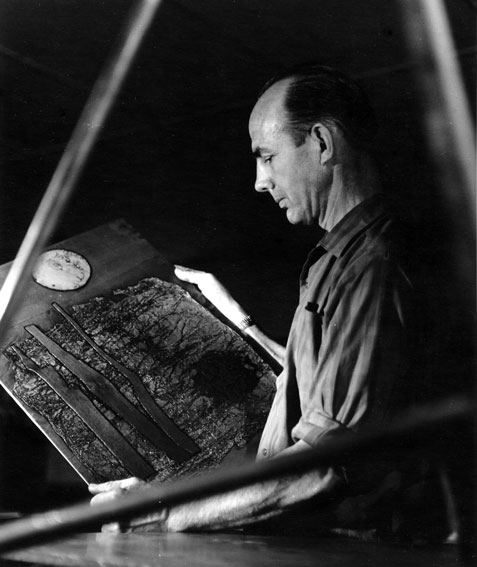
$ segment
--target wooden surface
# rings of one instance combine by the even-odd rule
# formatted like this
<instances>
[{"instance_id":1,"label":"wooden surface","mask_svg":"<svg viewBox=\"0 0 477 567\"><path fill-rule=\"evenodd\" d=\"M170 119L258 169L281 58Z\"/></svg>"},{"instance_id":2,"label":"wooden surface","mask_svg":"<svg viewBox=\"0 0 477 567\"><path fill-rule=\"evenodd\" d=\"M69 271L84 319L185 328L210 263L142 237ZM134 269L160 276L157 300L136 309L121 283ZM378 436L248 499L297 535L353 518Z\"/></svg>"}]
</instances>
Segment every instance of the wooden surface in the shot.
<instances>
[{"instance_id":1,"label":"wooden surface","mask_svg":"<svg viewBox=\"0 0 477 567\"><path fill-rule=\"evenodd\" d=\"M53 323L62 320L51 305L54 301L66 308L86 301L94 297L107 294L114 289L126 287L145 277L157 276L165 280L171 280L172 268L162 256L143 238L122 220L117 220L53 245L48 248L62 248L80 253L88 260L92 269L92 275L87 285L78 290L65 292L50 290L39 285L32 278L22 305L15 315L6 333L4 343L0 345L2 353L8 345L21 340L27 336L24 326L28 324L35 324L48 329ZM71 464L82 477L85 473L82 464L71 455L64 443L43 417L12 395L18 404L63 455L67 455ZM9 370L11 363L4 355L0 353L0 383L11 396L14 383ZM0 265L0 286L5 279L11 264Z\"/></svg>"},{"instance_id":2,"label":"wooden surface","mask_svg":"<svg viewBox=\"0 0 477 567\"><path fill-rule=\"evenodd\" d=\"M431 567L445 567L467 564L463 561L459 562L457 546L448 546L415 548L371 543L339 538L293 538L254 536L235 534L82 534L64 541L10 553L1 558L2 566L41 565L76 567L260 567Z\"/></svg>"}]
</instances>

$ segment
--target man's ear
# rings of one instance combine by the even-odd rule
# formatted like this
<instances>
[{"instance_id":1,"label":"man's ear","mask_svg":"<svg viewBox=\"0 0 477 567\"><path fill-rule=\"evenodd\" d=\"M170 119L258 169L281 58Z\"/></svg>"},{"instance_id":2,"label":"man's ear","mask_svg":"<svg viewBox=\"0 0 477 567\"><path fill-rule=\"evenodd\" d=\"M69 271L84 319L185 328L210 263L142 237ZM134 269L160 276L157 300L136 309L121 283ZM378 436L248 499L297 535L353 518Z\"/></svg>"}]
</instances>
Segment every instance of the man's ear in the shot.
<instances>
[{"instance_id":1,"label":"man's ear","mask_svg":"<svg viewBox=\"0 0 477 567\"><path fill-rule=\"evenodd\" d=\"M332 131L328 127L322 123L317 123L312 127L311 134L312 139L317 143L320 149L320 161L322 165L323 165L331 159L334 153L334 143Z\"/></svg>"}]
</instances>

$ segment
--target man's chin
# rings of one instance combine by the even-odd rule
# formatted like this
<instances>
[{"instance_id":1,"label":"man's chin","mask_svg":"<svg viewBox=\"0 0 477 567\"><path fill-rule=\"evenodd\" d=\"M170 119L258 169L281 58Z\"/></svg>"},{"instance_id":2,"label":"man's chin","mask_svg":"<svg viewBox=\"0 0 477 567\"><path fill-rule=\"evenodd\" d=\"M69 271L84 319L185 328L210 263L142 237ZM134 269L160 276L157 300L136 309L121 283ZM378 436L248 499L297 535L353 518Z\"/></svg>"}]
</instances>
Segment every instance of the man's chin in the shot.
<instances>
[{"instance_id":1,"label":"man's chin","mask_svg":"<svg viewBox=\"0 0 477 567\"><path fill-rule=\"evenodd\" d=\"M300 224L301 221L297 216L292 209L287 209L286 212L286 216L289 223L294 224Z\"/></svg>"},{"instance_id":2,"label":"man's chin","mask_svg":"<svg viewBox=\"0 0 477 567\"><path fill-rule=\"evenodd\" d=\"M308 225L312 224L312 220L310 223L304 216L299 214L300 213L295 212L291 209L288 209L286 212L287 219L290 224L297 225Z\"/></svg>"}]
</instances>

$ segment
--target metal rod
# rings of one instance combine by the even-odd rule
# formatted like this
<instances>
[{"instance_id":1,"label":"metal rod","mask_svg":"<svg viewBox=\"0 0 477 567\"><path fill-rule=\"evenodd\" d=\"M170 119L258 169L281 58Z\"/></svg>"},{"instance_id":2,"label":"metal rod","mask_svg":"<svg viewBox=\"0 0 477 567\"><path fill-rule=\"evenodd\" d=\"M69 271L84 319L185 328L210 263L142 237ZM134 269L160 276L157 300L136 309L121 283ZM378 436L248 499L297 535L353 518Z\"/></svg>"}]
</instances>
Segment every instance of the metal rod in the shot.
<instances>
[{"instance_id":1,"label":"metal rod","mask_svg":"<svg viewBox=\"0 0 477 567\"><path fill-rule=\"evenodd\" d=\"M4 335L13 314L22 300L25 288L37 258L51 236L73 192L78 179L116 98L142 41L162 0L141 0L131 12L117 48L97 80L47 189L30 225L10 270L0 291L0 344L2 344Z\"/></svg>"},{"instance_id":2,"label":"metal rod","mask_svg":"<svg viewBox=\"0 0 477 567\"><path fill-rule=\"evenodd\" d=\"M257 482L312 469L320 464L334 462L338 459L364 453L382 447L387 447L393 442L407 440L410 436L414 441L418 433L424 433L441 428L448 429L451 424L471 419L475 409L472 403L464 397L458 397L403 415L385 427L377 427L367 433L347 435L323 443L319 448L301 452L291 456L228 470L217 471L200 478L184 479L165 486L148 488L115 500L92 507L87 503L34 515L0 527L0 553L53 540L82 529L95 528L100 524L127 520L169 506L180 504L242 487Z\"/></svg>"},{"instance_id":3,"label":"metal rod","mask_svg":"<svg viewBox=\"0 0 477 567\"><path fill-rule=\"evenodd\" d=\"M460 71L455 48L443 0L405 0L399 3L402 10L404 25L410 49L416 62L416 78L420 87L424 122L427 132L427 142L441 188L442 199L448 213L451 237L454 241L455 254L454 261L458 276L465 287L464 294L473 296L468 300L474 302L475 231L476 223L475 213L476 165L475 131L473 120Z\"/></svg>"},{"instance_id":4,"label":"metal rod","mask_svg":"<svg viewBox=\"0 0 477 567\"><path fill-rule=\"evenodd\" d=\"M449 238L453 246L453 257L448 260L455 272L459 293L453 303L463 305L464 312L475 313L476 210L476 162L475 129L458 63L455 57L455 47L443 0L405 0L398 3L402 11L404 27L410 49L418 65L416 77L421 93L424 123L427 131L427 141L432 161L437 173L436 178L440 185L441 200L446 209ZM475 419L474 432L474 470L477 470L477 419ZM477 510L477 494L474 481L474 510ZM474 324L472 320L470 332L474 331ZM475 514L473 520L475 525L476 518Z\"/></svg>"}]
</instances>

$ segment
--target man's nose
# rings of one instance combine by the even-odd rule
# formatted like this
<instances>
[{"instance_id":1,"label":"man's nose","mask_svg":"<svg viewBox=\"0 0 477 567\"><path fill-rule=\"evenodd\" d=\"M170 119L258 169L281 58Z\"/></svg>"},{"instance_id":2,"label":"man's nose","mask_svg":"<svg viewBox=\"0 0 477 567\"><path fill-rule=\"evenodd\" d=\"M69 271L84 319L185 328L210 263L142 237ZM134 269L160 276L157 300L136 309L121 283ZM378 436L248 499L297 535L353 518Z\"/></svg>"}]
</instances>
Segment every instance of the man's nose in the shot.
<instances>
[{"instance_id":1,"label":"man's nose","mask_svg":"<svg viewBox=\"0 0 477 567\"><path fill-rule=\"evenodd\" d=\"M259 163L257 163L256 177L255 186L255 190L258 192L265 192L270 190L273 188L273 184L271 180L269 175L265 172Z\"/></svg>"}]
</instances>

